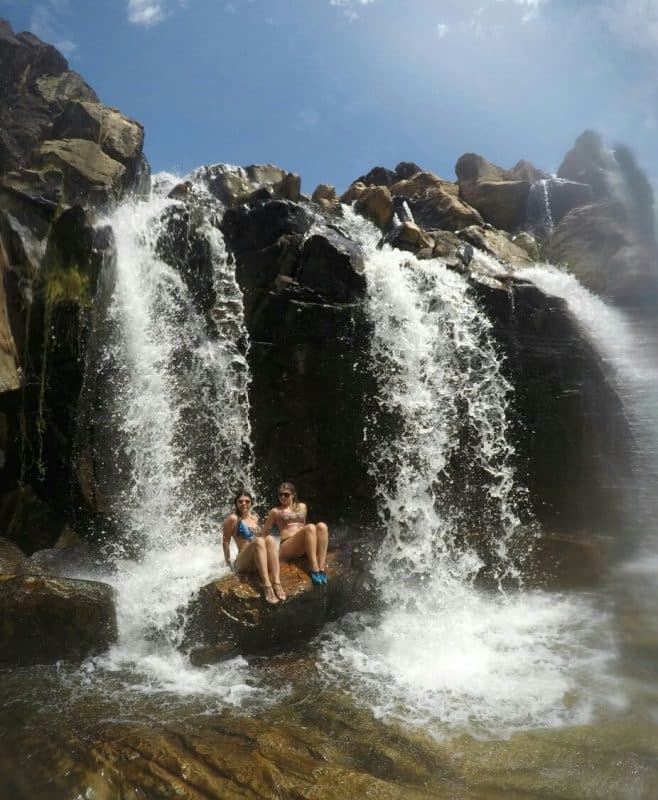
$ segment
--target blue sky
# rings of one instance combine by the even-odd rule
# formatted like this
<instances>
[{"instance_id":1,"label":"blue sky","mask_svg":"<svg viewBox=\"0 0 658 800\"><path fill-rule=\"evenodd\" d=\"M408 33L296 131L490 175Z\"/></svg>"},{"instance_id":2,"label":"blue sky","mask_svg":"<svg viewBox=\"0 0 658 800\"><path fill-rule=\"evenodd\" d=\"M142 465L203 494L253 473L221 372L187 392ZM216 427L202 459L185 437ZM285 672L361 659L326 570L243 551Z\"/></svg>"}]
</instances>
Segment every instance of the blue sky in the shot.
<instances>
[{"instance_id":1,"label":"blue sky","mask_svg":"<svg viewBox=\"0 0 658 800\"><path fill-rule=\"evenodd\" d=\"M302 175L304 191L311 192L318 182L332 183L340 190L375 164L394 167L400 160L412 160L447 179L454 179L454 163L463 152L474 151L507 168L523 157L547 171L554 171L578 134L587 127L600 131L608 145L620 141L629 145L655 185L658 181L658 0L92 0L0 0L0 13L17 31L28 30L57 45L106 103L141 121L147 132L145 151L154 169L184 173L201 164L219 162L242 164L271 162Z\"/></svg>"}]
</instances>

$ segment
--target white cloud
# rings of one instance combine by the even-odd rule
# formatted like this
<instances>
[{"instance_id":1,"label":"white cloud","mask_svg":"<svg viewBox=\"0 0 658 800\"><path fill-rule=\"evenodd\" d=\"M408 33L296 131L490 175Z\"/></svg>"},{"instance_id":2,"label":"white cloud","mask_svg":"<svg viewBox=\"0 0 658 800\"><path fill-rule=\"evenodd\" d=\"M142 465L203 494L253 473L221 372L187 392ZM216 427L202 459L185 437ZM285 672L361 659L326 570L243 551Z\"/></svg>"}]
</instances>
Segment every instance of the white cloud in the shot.
<instances>
[{"instance_id":1,"label":"white cloud","mask_svg":"<svg viewBox=\"0 0 658 800\"><path fill-rule=\"evenodd\" d=\"M450 30L450 26L440 22L437 26L437 34L440 39L444 39Z\"/></svg>"},{"instance_id":2,"label":"white cloud","mask_svg":"<svg viewBox=\"0 0 658 800\"><path fill-rule=\"evenodd\" d=\"M157 0L128 0L128 18L131 23L147 26L154 25L164 20L167 15L162 3Z\"/></svg>"},{"instance_id":3,"label":"white cloud","mask_svg":"<svg viewBox=\"0 0 658 800\"><path fill-rule=\"evenodd\" d=\"M376 0L329 0L330 6L343 7L345 16L351 22L359 18L359 14L355 9L359 6L365 6L376 2Z\"/></svg>"},{"instance_id":4,"label":"white cloud","mask_svg":"<svg viewBox=\"0 0 658 800\"><path fill-rule=\"evenodd\" d=\"M30 31L44 41L53 45L68 58L77 49L77 45L70 37L61 22L60 15L70 10L68 0L48 0L50 1L37 4L32 12L29 25Z\"/></svg>"}]
</instances>

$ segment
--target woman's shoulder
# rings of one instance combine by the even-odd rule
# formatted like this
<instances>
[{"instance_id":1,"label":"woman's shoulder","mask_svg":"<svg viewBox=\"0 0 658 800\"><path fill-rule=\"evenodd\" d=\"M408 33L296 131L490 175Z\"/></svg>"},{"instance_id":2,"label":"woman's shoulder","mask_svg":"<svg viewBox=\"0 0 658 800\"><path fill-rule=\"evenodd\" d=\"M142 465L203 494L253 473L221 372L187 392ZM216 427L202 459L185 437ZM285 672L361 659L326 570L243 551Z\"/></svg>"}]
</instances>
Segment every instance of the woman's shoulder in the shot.
<instances>
[{"instance_id":1,"label":"woman's shoulder","mask_svg":"<svg viewBox=\"0 0 658 800\"><path fill-rule=\"evenodd\" d=\"M235 523L238 521L238 517L236 513L232 511L224 520L224 524L231 522L231 523Z\"/></svg>"}]
</instances>

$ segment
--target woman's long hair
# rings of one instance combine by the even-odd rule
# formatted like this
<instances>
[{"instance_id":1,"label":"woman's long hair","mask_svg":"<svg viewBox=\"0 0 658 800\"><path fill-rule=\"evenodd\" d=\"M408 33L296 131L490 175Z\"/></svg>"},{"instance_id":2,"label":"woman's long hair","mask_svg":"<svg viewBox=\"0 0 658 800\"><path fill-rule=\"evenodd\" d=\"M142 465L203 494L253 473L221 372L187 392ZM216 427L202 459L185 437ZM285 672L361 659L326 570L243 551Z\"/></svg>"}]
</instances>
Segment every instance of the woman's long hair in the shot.
<instances>
[{"instance_id":1,"label":"woman's long hair","mask_svg":"<svg viewBox=\"0 0 658 800\"><path fill-rule=\"evenodd\" d=\"M296 511L299 503L296 488L291 482L284 482L279 485L279 490L284 489L291 492L292 498L292 508Z\"/></svg>"}]
</instances>

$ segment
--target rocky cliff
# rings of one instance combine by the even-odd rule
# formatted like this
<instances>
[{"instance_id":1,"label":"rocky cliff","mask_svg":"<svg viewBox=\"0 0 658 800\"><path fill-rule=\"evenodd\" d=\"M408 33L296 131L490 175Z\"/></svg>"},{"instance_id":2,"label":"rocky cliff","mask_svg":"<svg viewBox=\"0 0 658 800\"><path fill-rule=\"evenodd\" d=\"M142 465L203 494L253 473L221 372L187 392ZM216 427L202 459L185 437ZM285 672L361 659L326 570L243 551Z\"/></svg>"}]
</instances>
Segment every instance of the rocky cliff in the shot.
<instances>
[{"instance_id":1,"label":"rocky cliff","mask_svg":"<svg viewBox=\"0 0 658 800\"><path fill-rule=\"evenodd\" d=\"M588 286L628 304L643 300L657 288L651 190L628 150L621 148L608 155L594 134L580 137L555 179L525 161L505 170L472 153L457 160L455 181L443 179L411 162L374 169L355 180L339 199L332 186L318 186L311 199L300 194L300 178L274 166L204 167L171 192L179 204L161 241L162 257L176 266L212 329L217 298L209 252L198 234L200 207L195 185L203 185L222 210L213 217L231 252L243 296L252 378L250 398L255 456L264 480L281 475L298 482L317 513L348 526L371 529L376 521L369 447L363 436L365 420L373 413L376 389L368 364L371 329L364 311L363 255L341 225L345 203L379 227L383 242L421 258L439 257L470 281L473 293L489 314L508 377L515 390L512 417L519 472L530 491L532 513L548 530L573 531L586 525L617 529L627 498L608 491L601 464L613 464L620 495L631 482L633 469L626 422L618 399L592 350L562 302L544 295L513 272L547 256L570 267ZM142 126L103 104L54 48L0 24L0 450L0 532L29 550L51 544L80 507L95 515L107 515L99 450L108 443L86 439L74 454L87 344L99 293L112 286L112 233L96 224L95 213L147 188ZM487 269L487 255L499 260L498 275ZM466 442L462 470L469 469Z\"/></svg>"}]
</instances>

